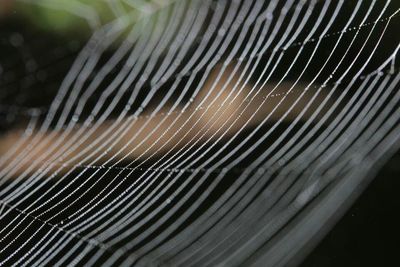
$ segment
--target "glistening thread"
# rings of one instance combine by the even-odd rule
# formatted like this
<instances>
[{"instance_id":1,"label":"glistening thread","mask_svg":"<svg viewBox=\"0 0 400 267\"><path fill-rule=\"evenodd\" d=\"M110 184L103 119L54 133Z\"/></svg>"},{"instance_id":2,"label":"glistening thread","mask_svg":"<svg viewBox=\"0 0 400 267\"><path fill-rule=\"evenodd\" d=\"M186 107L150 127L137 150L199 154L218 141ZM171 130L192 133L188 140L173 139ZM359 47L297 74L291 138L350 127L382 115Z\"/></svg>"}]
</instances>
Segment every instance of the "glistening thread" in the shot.
<instances>
[{"instance_id":1,"label":"glistening thread","mask_svg":"<svg viewBox=\"0 0 400 267\"><path fill-rule=\"evenodd\" d=\"M51 102L42 112L30 113L0 136L0 265L30 266L63 265L107 266L156 265L189 266L241 265L280 266L299 263L310 247L351 203L357 197L356 192L372 178L377 169L400 147L400 76L397 65L400 40L392 34L399 28L399 3L395 1L331 1L327 0L217 1L181 0L144 8L137 18L137 1L115 0L107 7L115 17L103 25L101 11L78 1L57 4L46 1L32 2L87 18L94 32L69 67ZM29 54L18 38L11 38L10 43ZM7 110L9 117L16 116L21 109Z\"/></svg>"}]
</instances>

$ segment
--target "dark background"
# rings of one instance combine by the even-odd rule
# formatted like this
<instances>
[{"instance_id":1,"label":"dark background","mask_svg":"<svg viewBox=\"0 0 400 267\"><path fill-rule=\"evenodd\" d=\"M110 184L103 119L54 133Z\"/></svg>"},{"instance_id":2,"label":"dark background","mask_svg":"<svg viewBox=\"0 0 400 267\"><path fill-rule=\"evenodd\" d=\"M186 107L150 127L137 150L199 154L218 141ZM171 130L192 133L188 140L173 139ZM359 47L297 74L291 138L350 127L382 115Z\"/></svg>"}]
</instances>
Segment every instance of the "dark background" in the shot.
<instances>
[{"instance_id":1,"label":"dark background","mask_svg":"<svg viewBox=\"0 0 400 267\"><path fill-rule=\"evenodd\" d=\"M377 176L371 183L334 227L309 255L300 266L303 267L317 267L321 266L325 267L348 266L400 266L400 261L398 257L399 251L400 232L399 228L400 224L400 218L398 214L400 210L399 190L400 186L400 153L397 153L381 170Z\"/></svg>"},{"instance_id":2,"label":"dark background","mask_svg":"<svg viewBox=\"0 0 400 267\"><path fill-rule=\"evenodd\" d=\"M400 153L397 153L384 167L346 213L304 260L300 267L361 266L400 266L398 255L400 233L399 229L400 221L398 214L400 207L399 191L400 185ZM26 114L17 110L9 111L17 106L21 106L26 108L46 106L53 97L54 90L62 79L79 50L81 43L67 42L57 36L50 35L43 39L43 33L32 31L25 22L11 20L1 23L0 51L5 67L4 74L11 74L1 76L0 81L3 90L0 95L0 132L15 126L16 122L23 121ZM397 44L398 26L389 28L387 36L392 36L393 40L385 40L389 49L381 49L378 57L372 58L371 65L373 67L386 57L385 51L392 51L392 46ZM21 46L10 45L8 41L15 32L22 34L25 41ZM39 66L37 69L24 69L31 58L34 58ZM46 70L44 78L38 74L39 70ZM395 19L396 25L399 25L399 19ZM40 94L36 91L31 88L40 89ZM13 113L17 118L9 116ZM15 103L12 107L9 103Z\"/></svg>"}]
</instances>

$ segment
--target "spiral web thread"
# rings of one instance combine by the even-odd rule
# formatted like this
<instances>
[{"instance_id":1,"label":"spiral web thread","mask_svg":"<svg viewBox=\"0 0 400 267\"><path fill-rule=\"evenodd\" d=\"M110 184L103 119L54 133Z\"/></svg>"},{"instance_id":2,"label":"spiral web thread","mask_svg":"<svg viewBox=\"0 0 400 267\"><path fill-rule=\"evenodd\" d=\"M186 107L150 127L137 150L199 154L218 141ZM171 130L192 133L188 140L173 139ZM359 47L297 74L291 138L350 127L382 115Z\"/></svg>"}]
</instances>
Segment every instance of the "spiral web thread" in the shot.
<instances>
[{"instance_id":1,"label":"spiral web thread","mask_svg":"<svg viewBox=\"0 0 400 267\"><path fill-rule=\"evenodd\" d=\"M400 39L387 33L398 23L399 7L396 1L298 1L294 0L268 1L175 1L143 15L132 24L131 14L122 7L130 5L135 8L134 1L108 1L116 19L104 25L99 24L95 11L81 4L71 5L68 10L87 19L94 33L76 57L50 106L42 110L27 110L29 122L21 135L0 158L0 264L21 266L70 265L139 265L164 264L188 266L255 264L265 266L282 266L296 258L341 208L346 207L356 192L400 146L400 94L397 61ZM176 147L169 148L167 143L185 133L173 125L184 125L188 133ZM252 113L235 129L234 124L248 108ZM136 152L149 136L157 136L150 146ZM384 48L386 57L375 56ZM211 85L205 94L202 90L206 83ZM271 107L269 112L261 113L265 106ZM227 93L225 100L217 97Z\"/></svg>"}]
</instances>

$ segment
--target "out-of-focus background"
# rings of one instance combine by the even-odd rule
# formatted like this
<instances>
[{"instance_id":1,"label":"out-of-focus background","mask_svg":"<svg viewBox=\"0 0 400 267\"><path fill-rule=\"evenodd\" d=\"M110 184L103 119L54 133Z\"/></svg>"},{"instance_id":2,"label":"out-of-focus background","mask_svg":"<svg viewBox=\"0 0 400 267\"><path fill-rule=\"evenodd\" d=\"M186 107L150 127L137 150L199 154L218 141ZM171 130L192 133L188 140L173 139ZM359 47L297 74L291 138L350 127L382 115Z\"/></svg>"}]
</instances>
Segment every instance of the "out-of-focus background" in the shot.
<instances>
[{"instance_id":1,"label":"out-of-focus background","mask_svg":"<svg viewBox=\"0 0 400 267\"><path fill-rule=\"evenodd\" d=\"M168 4L169 0L131 0L129 5L119 1L63 0L36 0L26 1L0 0L0 131L5 131L23 121L26 113L39 111L48 105L77 54L95 28L106 24L117 16L122 16L128 11L130 19L149 13ZM399 191L400 187L400 154L397 154L385 165L367 189L330 232L303 262L302 267L315 266L393 266L392 263L397 260L398 241L400 237L398 213L400 209ZM135 23L134 19L129 23Z\"/></svg>"}]
</instances>

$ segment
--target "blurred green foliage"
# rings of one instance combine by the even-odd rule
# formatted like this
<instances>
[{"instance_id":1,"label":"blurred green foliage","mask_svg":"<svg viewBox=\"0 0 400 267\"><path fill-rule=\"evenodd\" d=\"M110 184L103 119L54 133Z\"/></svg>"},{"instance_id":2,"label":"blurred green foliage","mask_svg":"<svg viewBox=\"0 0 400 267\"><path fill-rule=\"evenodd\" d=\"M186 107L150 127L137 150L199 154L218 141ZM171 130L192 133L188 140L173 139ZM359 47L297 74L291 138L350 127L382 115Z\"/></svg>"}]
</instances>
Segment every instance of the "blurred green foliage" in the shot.
<instances>
[{"instance_id":1,"label":"blurred green foliage","mask_svg":"<svg viewBox=\"0 0 400 267\"><path fill-rule=\"evenodd\" d=\"M41 29L47 31L53 31L63 35L70 34L87 36L96 28L108 23L118 18L125 18L128 22L133 24L142 14L151 13L172 1L170 0L0 0L0 14L16 16Z\"/></svg>"}]
</instances>

